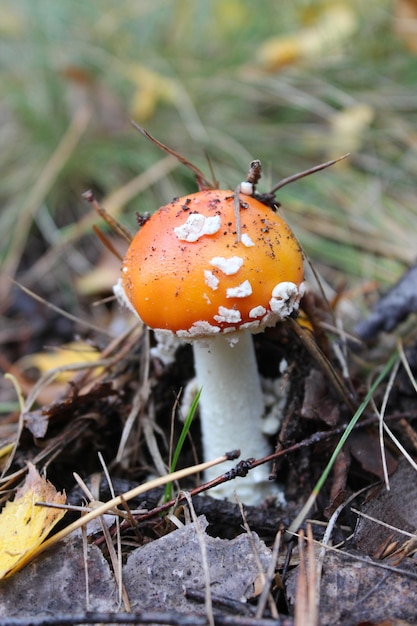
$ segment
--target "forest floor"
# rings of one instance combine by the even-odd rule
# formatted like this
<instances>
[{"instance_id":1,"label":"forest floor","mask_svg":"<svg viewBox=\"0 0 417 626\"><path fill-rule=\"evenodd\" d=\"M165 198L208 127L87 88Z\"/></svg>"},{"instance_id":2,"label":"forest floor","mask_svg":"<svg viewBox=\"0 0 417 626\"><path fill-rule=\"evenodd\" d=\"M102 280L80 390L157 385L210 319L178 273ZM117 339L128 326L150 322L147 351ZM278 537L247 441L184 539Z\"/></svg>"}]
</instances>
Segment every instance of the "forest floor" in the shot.
<instances>
[{"instance_id":1,"label":"forest floor","mask_svg":"<svg viewBox=\"0 0 417 626\"><path fill-rule=\"evenodd\" d=\"M259 626L393 625L417 624L416 542L417 514L417 360L416 181L417 167L416 48L405 27L413 2L388 1L321 3L307 10L302 0L282 9L268 1L270 21L250 1L202 3L189 10L179 1L163 8L136 1L78 5L23 1L19 9L12 1L0 29L5 36L0 55L8 69L1 82L3 131L9 150L2 150L0 192L0 347L0 471L0 625L110 623ZM213 498L199 466L203 457L198 410L185 432L183 418L191 415L189 398L194 376L193 348L184 342L168 362L161 356L156 335L116 302L111 288L118 281L128 239L145 215L173 198L197 191L195 171L138 134L129 121L133 119L225 188L236 189L254 157L263 160L263 176L258 188L266 194L279 180L350 152L342 162L280 188L276 197L304 252L307 288L297 319L287 319L253 338L265 401L276 427L269 430L271 483L283 493L256 506ZM114 231L96 210L99 205L123 228ZM234 480L218 465L219 482ZM85 198L92 189L98 205ZM247 461L242 468L250 473L255 465ZM225 454L237 446L225 441ZM169 475L177 451L176 473Z\"/></svg>"}]
</instances>

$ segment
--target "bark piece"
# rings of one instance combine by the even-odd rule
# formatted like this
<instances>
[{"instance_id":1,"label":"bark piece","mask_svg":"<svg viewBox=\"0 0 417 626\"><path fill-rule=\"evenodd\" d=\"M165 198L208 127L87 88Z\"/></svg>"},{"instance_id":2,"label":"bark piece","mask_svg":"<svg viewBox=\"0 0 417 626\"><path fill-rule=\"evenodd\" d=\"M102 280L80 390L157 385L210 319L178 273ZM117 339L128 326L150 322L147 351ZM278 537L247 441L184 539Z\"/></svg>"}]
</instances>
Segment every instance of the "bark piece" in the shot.
<instances>
[{"instance_id":1,"label":"bark piece","mask_svg":"<svg viewBox=\"0 0 417 626\"><path fill-rule=\"evenodd\" d=\"M90 606L86 606L86 586L82 543L80 538L70 537L52 550L46 552L12 577L0 582L0 617L9 617L58 616L73 615L88 610L104 612L117 610L117 593L116 586L108 565L98 547L92 545L88 546L88 561Z\"/></svg>"},{"instance_id":2,"label":"bark piece","mask_svg":"<svg viewBox=\"0 0 417 626\"><path fill-rule=\"evenodd\" d=\"M320 626L355 626L363 624L397 623L397 620L404 620L408 623L415 624L417 619L417 587L415 578L376 566L372 560L359 553L338 553L328 552L325 558L320 586L320 598L319 621ZM289 601L293 606L298 578L298 567L289 574L287 592ZM412 575L417 575L416 566L410 562L401 564L401 570L409 570Z\"/></svg>"},{"instance_id":3,"label":"bark piece","mask_svg":"<svg viewBox=\"0 0 417 626\"><path fill-rule=\"evenodd\" d=\"M204 592L206 582L201 546L195 524L189 524L134 551L129 557L123 573L124 581L133 610L170 609L185 613L204 614L204 606L191 601L184 596L184 591L189 589ZM253 586L259 574L250 538L246 533L231 540L225 540L211 537L204 532L208 525L205 517L199 517L201 531L200 540L204 541L209 569L210 585L211 592L216 595L243 602L253 595ZM253 535L253 542L265 572L272 557L270 551L255 533Z\"/></svg>"},{"instance_id":4,"label":"bark piece","mask_svg":"<svg viewBox=\"0 0 417 626\"><path fill-rule=\"evenodd\" d=\"M398 469L390 479L390 488L388 492L383 485L374 493L372 498L361 507L361 511L370 518L359 518L355 532L355 541L357 546L367 554L372 555L379 555L386 542L402 544L409 538L404 535L378 523L379 521L409 533L415 533L417 526L417 490L416 471L407 462L403 461L399 465Z\"/></svg>"},{"instance_id":5,"label":"bark piece","mask_svg":"<svg viewBox=\"0 0 417 626\"><path fill-rule=\"evenodd\" d=\"M417 264L409 269L393 287L384 295L377 302L370 316L366 319L362 321L355 327L354 331L356 335L366 341L374 339L380 331L390 332L411 313L417 311Z\"/></svg>"}]
</instances>

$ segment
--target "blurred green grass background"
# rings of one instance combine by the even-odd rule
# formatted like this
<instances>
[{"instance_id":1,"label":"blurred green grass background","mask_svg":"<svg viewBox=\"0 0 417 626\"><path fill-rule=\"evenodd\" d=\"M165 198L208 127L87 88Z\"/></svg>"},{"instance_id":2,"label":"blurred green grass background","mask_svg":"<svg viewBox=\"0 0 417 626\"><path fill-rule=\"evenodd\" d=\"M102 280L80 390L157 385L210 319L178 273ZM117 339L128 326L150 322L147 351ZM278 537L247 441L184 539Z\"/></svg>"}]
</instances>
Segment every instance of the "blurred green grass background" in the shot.
<instances>
[{"instance_id":1,"label":"blurred green grass background","mask_svg":"<svg viewBox=\"0 0 417 626\"><path fill-rule=\"evenodd\" d=\"M376 279L382 289L394 281L416 256L417 100L417 53L398 30L416 23L398 15L398 2L383 0L347 0L338 2L219 0L137 0L101 1L3 0L0 18L1 116L0 248L3 273L52 298L58 291L70 307L77 278L89 273L99 258L101 244L91 236L91 209L80 196L90 187L106 208L132 230L136 228L135 212L152 211L173 197L197 190L192 173L168 158L132 128L132 119L201 168L209 177L211 167L221 187L233 188L246 174L250 159L261 158L264 174L258 191L266 191L282 178L350 151L349 160L283 188L278 195L286 216L312 261L334 285L357 286ZM6 299L11 284L4 279L2 297Z\"/></svg>"}]
</instances>

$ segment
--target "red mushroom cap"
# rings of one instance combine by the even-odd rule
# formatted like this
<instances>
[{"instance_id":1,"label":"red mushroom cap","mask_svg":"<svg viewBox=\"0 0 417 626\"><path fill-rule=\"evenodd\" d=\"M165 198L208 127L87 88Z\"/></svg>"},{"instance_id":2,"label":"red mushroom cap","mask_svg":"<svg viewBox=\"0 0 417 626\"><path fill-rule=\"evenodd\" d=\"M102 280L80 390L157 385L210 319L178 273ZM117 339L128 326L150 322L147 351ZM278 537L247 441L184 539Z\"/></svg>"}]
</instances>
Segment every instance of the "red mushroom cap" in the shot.
<instances>
[{"instance_id":1,"label":"red mushroom cap","mask_svg":"<svg viewBox=\"0 0 417 626\"><path fill-rule=\"evenodd\" d=\"M234 192L229 190L205 190L177 199L159 209L140 229L132 241L124 260L121 282L126 296L144 323L152 328L172 331L183 337L194 337L235 331L246 328L256 332L275 323L297 309L304 290L302 253L293 233L283 219L255 198L240 194L241 239L237 241L234 207Z\"/></svg>"}]
</instances>

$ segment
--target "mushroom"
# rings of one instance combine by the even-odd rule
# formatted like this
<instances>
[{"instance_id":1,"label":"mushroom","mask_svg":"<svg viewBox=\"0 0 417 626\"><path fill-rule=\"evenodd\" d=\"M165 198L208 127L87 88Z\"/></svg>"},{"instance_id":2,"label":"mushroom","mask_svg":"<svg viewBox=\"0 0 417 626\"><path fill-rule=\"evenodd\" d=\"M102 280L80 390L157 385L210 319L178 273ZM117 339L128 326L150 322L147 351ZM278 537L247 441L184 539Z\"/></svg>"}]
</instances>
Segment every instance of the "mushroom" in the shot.
<instances>
[{"instance_id":1,"label":"mushroom","mask_svg":"<svg viewBox=\"0 0 417 626\"><path fill-rule=\"evenodd\" d=\"M161 208L141 227L130 245L124 260L121 278L115 288L116 295L130 307L145 324L161 333L173 334L193 345L197 381L202 390L199 407L205 459L211 459L232 448L240 448L242 458L262 458L270 453L270 446L262 431L264 403L251 333L259 333L296 311L304 291L302 252L287 223L269 207L252 195L253 187L242 186L240 193L229 190L204 190L175 200ZM269 468L264 464L251 470L248 475L215 487L210 492L214 497L231 499L236 491L240 499L247 504L255 504L274 493L269 477ZM240 205L239 236L237 238L236 212L237 193ZM215 468L204 476L208 480L214 478L219 471Z\"/></svg>"}]
</instances>

